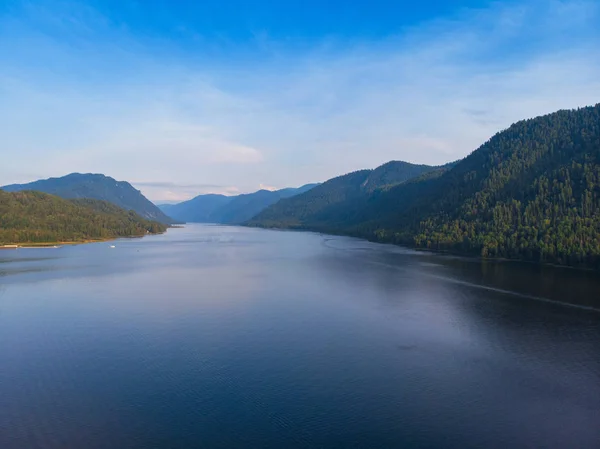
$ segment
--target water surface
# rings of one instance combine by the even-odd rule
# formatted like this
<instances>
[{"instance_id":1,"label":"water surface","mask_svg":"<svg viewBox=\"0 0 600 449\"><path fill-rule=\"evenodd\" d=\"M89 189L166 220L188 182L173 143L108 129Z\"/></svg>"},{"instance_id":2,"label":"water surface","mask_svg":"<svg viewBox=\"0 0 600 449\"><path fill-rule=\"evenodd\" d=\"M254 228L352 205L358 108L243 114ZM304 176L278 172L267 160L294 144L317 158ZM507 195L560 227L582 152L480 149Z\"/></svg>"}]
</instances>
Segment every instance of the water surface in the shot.
<instances>
[{"instance_id":1,"label":"water surface","mask_svg":"<svg viewBox=\"0 0 600 449\"><path fill-rule=\"evenodd\" d=\"M597 273L516 263L494 263L447 257L340 237L228 227L192 225L160 236L51 249L24 249L0 251L0 448L35 448L352 447L479 448L600 448L600 280Z\"/></svg>"}]
</instances>

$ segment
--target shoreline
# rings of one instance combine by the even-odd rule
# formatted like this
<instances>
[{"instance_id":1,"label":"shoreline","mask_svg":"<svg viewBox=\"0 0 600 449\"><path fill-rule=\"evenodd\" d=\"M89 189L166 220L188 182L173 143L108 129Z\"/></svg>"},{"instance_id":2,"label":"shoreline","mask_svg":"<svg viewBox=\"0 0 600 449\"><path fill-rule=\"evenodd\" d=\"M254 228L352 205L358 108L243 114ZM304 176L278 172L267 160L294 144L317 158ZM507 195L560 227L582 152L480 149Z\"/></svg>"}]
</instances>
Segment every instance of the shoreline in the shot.
<instances>
[{"instance_id":1,"label":"shoreline","mask_svg":"<svg viewBox=\"0 0 600 449\"><path fill-rule=\"evenodd\" d=\"M167 232L153 233L148 233L143 235L121 236L99 239L74 240L70 241L42 242L27 242L7 244L0 245L0 250L23 249L46 248L53 248L68 245L76 245L94 243L100 243L114 241L118 239L127 239L142 238L151 235L161 235Z\"/></svg>"},{"instance_id":2,"label":"shoreline","mask_svg":"<svg viewBox=\"0 0 600 449\"><path fill-rule=\"evenodd\" d=\"M483 262L522 263L542 267L549 267L589 272L596 273L600 270L592 267L567 265L548 262L541 262L530 260L517 258L495 257L483 257L479 255L457 251L418 247L405 244L394 243L389 241L381 240L351 233L339 232L329 232L317 229L294 227L278 227L270 226L248 225L243 224L234 226L267 230L298 232L310 232L323 235L353 238L373 243L387 245L404 248L418 252L422 252L453 257L457 257L475 261Z\"/></svg>"},{"instance_id":3,"label":"shoreline","mask_svg":"<svg viewBox=\"0 0 600 449\"><path fill-rule=\"evenodd\" d=\"M72 241L46 242L26 242L15 244L9 244L0 246L0 249L13 249L52 248L58 247L66 245L75 245L93 243L99 243L111 241L116 240L116 238L112 238L108 239L96 239L92 240Z\"/></svg>"}]
</instances>

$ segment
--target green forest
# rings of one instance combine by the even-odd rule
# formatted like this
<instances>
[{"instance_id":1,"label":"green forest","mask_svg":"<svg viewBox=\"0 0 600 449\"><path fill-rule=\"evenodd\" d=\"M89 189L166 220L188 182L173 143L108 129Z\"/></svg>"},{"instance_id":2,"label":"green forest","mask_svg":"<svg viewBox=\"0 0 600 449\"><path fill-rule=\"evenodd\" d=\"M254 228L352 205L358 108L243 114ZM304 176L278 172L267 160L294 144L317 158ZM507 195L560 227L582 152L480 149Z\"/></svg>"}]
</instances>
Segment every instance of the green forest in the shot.
<instances>
[{"instance_id":1,"label":"green forest","mask_svg":"<svg viewBox=\"0 0 600 449\"><path fill-rule=\"evenodd\" d=\"M125 210L105 201L88 199L67 200L51 195L34 191L24 191L11 193L0 190L0 245L31 243L78 242L90 240L99 240L120 237L142 236L148 233L160 233L165 231L167 226L157 222L145 220L134 212Z\"/></svg>"},{"instance_id":2,"label":"green forest","mask_svg":"<svg viewBox=\"0 0 600 449\"><path fill-rule=\"evenodd\" d=\"M448 168L412 164L400 161L391 161L373 170L366 169L357 171L331 179L324 183L316 186L304 193L288 199L280 201L264 211L248 222L250 225L297 228L333 227L335 229L342 228L348 223L349 215L365 205L365 201L374 193L382 189L388 189L394 186L419 177L433 176L437 173Z\"/></svg>"},{"instance_id":3,"label":"green forest","mask_svg":"<svg viewBox=\"0 0 600 449\"><path fill-rule=\"evenodd\" d=\"M448 166L435 169L394 186L383 186L347 201L323 206L322 197L310 196L308 192L291 200L284 200L264 211L248 223L255 226L272 227L286 227L352 235L379 241L464 254L517 259L600 269L600 105L555 113L519 122L497 134L464 159Z\"/></svg>"},{"instance_id":4,"label":"green forest","mask_svg":"<svg viewBox=\"0 0 600 449\"><path fill-rule=\"evenodd\" d=\"M17 184L7 185L0 188L6 192L29 191L37 191L58 196L65 199L91 199L107 201L126 210L133 210L144 219L156 221L166 224L172 224L173 220L162 212L158 207L151 202L139 191L126 181L118 181L102 174L91 174L72 173L63 177L44 179L24 184Z\"/></svg>"}]
</instances>

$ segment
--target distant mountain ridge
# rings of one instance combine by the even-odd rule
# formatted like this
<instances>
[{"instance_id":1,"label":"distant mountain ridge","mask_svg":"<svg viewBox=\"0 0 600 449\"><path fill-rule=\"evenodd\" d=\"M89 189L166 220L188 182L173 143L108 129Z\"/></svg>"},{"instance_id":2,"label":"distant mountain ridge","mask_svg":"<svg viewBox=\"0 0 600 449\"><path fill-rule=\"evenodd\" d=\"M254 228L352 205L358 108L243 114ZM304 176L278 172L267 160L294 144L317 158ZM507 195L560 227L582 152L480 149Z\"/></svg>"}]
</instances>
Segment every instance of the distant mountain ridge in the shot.
<instances>
[{"instance_id":1,"label":"distant mountain ridge","mask_svg":"<svg viewBox=\"0 0 600 449\"><path fill-rule=\"evenodd\" d=\"M84 198L107 201L125 210L132 210L143 218L171 225L174 221L169 217L129 183L124 181L117 181L110 177L100 174L89 174L73 173L62 177L45 179L25 184L12 184L0 188L7 192L16 192L26 190L38 191L68 199L77 199Z\"/></svg>"},{"instance_id":2,"label":"distant mountain ridge","mask_svg":"<svg viewBox=\"0 0 600 449\"><path fill-rule=\"evenodd\" d=\"M394 186L377 189L352 201L326 201L329 197L319 194L324 191L335 192L335 187L346 182L351 185L341 192L356 191L356 182L367 178L367 173L357 172L333 179L307 193L278 203L268 208L247 223L254 226L292 228L353 235L379 241L488 257L498 257L600 269L600 104L588 107L562 111L518 122L498 133L464 159Z\"/></svg>"},{"instance_id":3,"label":"distant mountain ridge","mask_svg":"<svg viewBox=\"0 0 600 449\"><path fill-rule=\"evenodd\" d=\"M158 206L162 211L177 220L185 222L213 223L218 221L216 212L222 207L231 201L234 197L227 196L219 194L207 194L197 196L189 200L175 204L164 204Z\"/></svg>"},{"instance_id":4,"label":"distant mountain ridge","mask_svg":"<svg viewBox=\"0 0 600 449\"><path fill-rule=\"evenodd\" d=\"M167 204L159 206L165 213L177 220L188 222L234 224L240 224L250 219L266 208L282 199L291 197L308 191L318 184L308 184L297 188L286 188L274 191L262 190L253 193L234 196L228 196L216 194L204 194L178 204Z\"/></svg>"}]
</instances>

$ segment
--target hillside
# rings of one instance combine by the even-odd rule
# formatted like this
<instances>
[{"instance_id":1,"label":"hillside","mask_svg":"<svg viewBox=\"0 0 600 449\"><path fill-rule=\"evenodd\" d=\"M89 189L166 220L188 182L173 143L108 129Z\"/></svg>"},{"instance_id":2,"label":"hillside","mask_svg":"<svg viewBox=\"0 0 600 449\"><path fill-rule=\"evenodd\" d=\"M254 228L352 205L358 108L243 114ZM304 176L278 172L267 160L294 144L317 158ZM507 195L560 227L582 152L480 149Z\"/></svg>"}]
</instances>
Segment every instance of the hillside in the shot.
<instances>
[{"instance_id":1,"label":"hillside","mask_svg":"<svg viewBox=\"0 0 600 449\"><path fill-rule=\"evenodd\" d=\"M317 184L308 184L298 188L287 188L274 191L262 190L249 194L243 194L235 196L228 196L212 194L200 195L190 200L173 205L166 205L160 206L163 211L175 219L187 222L238 224L245 222L269 206L284 198L288 198L305 192L313 188Z\"/></svg>"},{"instance_id":2,"label":"hillside","mask_svg":"<svg viewBox=\"0 0 600 449\"><path fill-rule=\"evenodd\" d=\"M304 227L313 228L321 224L328 226L335 222L345 223L348 214L361 207L376 190L389 188L407 181L442 169L442 167L433 167L425 165L417 165L399 161L391 161L373 170L361 170L334 178L318 186L303 194L280 202L264 211L249 221L249 223L264 226L289 227Z\"/></svg>"},{"instance_id":3,"label":"hillside","mask_svg":"<svg viewBox=\"0 0 600 449\"><path fill-rule=\"evenodd\" d=\"M26 184L18 184L8 185L0 188L8 192L13 192L27 190L34 190L58 196L67 199L86 198L107 201L121 208L134 211L145 219L158 221L162 223L169 224L174 221L166 215L128 182L119 181L101 174L85 174L73 173L63 177L40 180Z\"/></svg>"},{"instance_id":4,"label":"hillside","mask_svg":"<svg viewBox=\"0 0 600 449\"><path fill-rule=\"evenodd\" d=\"M470 155L439 175L413 180L389 189L375 190L359 208L346 208L320 221L297 220L292 213L302 217L299 211L292 209L285 215L274 215L279 206L267 209L250 223L262 226L289 226L355 235L379 241L398 243L419 247L492 257L501 257L600 268L600 105L568 111L563 111L519 122L497 134Z\"/></svg>"},{"instance_id":5,"label":"hillside","mask_svg":"<svg viewBox=\"0 0 600 449\"><path fill-rule=\"evenodd\" d=\"M73 242L135 236L142 236L148 233L158 233L166 231L166 226L160 223L146 220L133 212L124 210L110 203L98 200L84 199L66 200L59 197L35 191L7 192L0 190L0 245L26 243Z\"/></svg>"}]
</instances>

